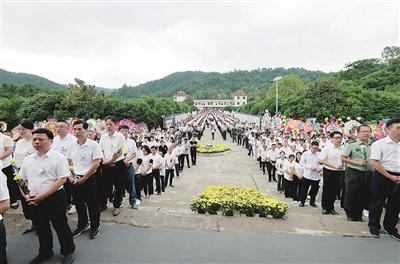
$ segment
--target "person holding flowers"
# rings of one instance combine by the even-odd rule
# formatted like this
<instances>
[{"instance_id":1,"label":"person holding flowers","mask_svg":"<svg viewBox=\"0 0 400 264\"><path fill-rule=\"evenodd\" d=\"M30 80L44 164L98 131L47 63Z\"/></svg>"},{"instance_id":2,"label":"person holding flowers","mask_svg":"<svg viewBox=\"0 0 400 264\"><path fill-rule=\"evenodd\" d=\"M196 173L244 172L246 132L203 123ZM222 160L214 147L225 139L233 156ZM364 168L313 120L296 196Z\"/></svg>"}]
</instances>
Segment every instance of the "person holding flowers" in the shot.
<instances>
[{"instance_id":1,"label":"person holding flowers","mask_svg":"<svg viewBox=\"0 0 400 264\"><path fill-rule=\"evenodd\" d=\"M76 138L70 133L69 132L69 123L64 120L59 120L56 125L56 135L53 140L52 149L59 152L65 156L67 157L67 154L72 144L76 143ZM76 208L74 208L74 203L72 195L72 186L68 180L64 185L64 187L67 197L67 209L69 209L69 214L73 214L76 212Z\"/></svg>"},{"instance_id":2,"label":"person holding flowers","mask_svg":"<svg viewBox=\"0 0 400 264\"><path fill-rule=\"evenodd\" d=\"M128 173L124 161L125 157L123 151L126 147L126 142L125 138L121 133L116 131L116 124L118 121L116 117L112 116L105 117L106 132L101 137L99 142L103 153L103 174L100 178L99 176L102 189L100 204L100 208L104 210L107 208L107 199L113 191L113 185L115 188L115 195L113 201L113 216L116 216L120 214L124 191L128 182Z\"/></svg>"},{"instance_id":3,"label":"person holding flowers","mask_svg":"<svg viewBox=\"0 0 400 264\"><path fill-rule=\"evenodd\" d=\"M69 180L72 185L75 205L78 216L78 226L72 233L73 237L77 237L83 232L90 229L90 239L94 239L99 235L100 215L100 211L97 193L97 185L96 181L98 168L103 155L99 144L96 142L88 138L86 131L88 127L88 123L82 120L76 120L73 124L74 135L78 140L71 146L67 155L70 162L73 166L73 177L69 177ZM88 222L88 217L87 212L89 212L90 224Z\"/></svg>"},{"instance_id":4,"label":"person holding flowers","mask_svg":"<svg viewBox=\"0 0 400 264\"><path fill-rule=\"evenodd\" d=\"M34 124L28 120L24 120L19 123L18 129L18 133L22 138L16 142L16 146L14 151L15 165L16 170L17 174L22 165L24 158L35 152L32 142L32 132L34 128ZM21 203L25 219L32 220L31 216L30 207L26 202L25 199L21 199ZM31 220L31 226L22 233L26 234L35 230L34 224Z\"/></svg>"},{"instance_id":5,"label":"person holding flowers","mask_svg":"<svg viewBox=\"0 0 400 264\"><path fill-rule=\"evenodd\" d=\"M41 263L47 260L53 256L53 243L52 232L50 226L50 221L56 232L60 243L61 254L64 255L63 264L73 263L75 247L72 235L65 212L66 204L66 197L63 185L70 174L67 160L65 156L58 152L51 150L51 146L54 135L50 130L43 128L39 128L32 132L33 136L33 145L36 152L26 157L23 162L21 167L20 174L23 180L27 182L29 190L29 194L24 193L24 197L31 208L32 218L37 231L40 245L39 250L39 254L28 263L32 264Z\"/></svg>"}]
</instances>

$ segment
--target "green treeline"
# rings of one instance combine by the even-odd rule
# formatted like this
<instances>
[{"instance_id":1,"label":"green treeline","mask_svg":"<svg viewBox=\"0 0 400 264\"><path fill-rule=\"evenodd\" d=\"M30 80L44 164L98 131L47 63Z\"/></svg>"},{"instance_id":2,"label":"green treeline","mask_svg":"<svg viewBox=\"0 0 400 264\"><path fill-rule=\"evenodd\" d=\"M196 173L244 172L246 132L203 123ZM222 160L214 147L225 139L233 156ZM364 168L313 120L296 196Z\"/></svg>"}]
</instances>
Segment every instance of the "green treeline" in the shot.
<instances>
[{"instance_id":1,"label":"green treeline","mask_svg":"<svg viewBox=\"0 0 400 264\"><path fill-rule=\"evenodd\" d=\"M396 117L400 116L400 47L393 46L384 48L381 58L363 59L347 64L344 70L326 77L323 77L313 82L307 83L298 75L286 75L283 79L279 81L279 112L287 116L299 118L315 117L321 119L331 116L342 117L356 117L360 116L366 120L379 119L387 117ZM275 106L276 84L271 84L263 98L259 100L252 100L246 105L237 110L252 114L262 114L267 108L270 113L275 113Z\"/></svg>"},{"instance_id":2,"label":"green treeline","mask_svg":"<svg viewBox=\"0 0 400 264\"><path fill-rule=\"evenodd\" d=\"M262 68L249 71L243 70L237 70L227 73L207 72L180 72L174 73L159 80L149 82L134 87L125 85L111 94L118 97L126 97L130 98L139 97L145 95L171 97L178 91L182 90L195 99L232 99L233 93L239 90L243 90L247 92L251 98L256 99L262 97L271 80L275 77L281 75L296 74L307 83L318 79L329 74L318 71L309 71L302 68L277 68L273 69L269 68Z\"/></svg>"},{"instance_id":3,"label":"green treeline","mask_svg":"<svg viewBox=\"0 0 400 264\"><path fill-rule=\"evenodd\" d=\"M78 117L86 119L91 118L103 118L108 115L115 115L120 118L131 118L137 122L145 122L151 127L161 124L162 116L176 113L187 112L191 110L191 106L184 103L179 104L168 98L143 97L132 99L117 98L105 95L96 91L94 86L85 84L83 80L75 79L75 84L70 84L67 91L36 87L28 84L19 86L7 84L2 84L0 88L0 120L5 120L12 128L16 123L22 119L28 119L36 121L41 121L51 117L55 117L59 119L65 119L71 117Z\"/></svg>"}]
</instances>

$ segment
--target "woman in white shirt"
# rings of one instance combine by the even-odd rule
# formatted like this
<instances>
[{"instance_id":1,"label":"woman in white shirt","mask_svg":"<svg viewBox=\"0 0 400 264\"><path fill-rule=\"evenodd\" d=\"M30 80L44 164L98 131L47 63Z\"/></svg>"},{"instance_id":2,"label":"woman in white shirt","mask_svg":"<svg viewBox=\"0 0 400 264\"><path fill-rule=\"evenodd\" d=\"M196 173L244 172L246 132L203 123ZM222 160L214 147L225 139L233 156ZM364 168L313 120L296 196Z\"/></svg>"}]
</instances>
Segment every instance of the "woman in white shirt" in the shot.
<instances>
[{"instance_id":1,"label":"woman in white shirt","mask_svg":"<svg viewBox=\"0 0 400 264\"><path fill-rule=\"evenodd\" d=\"M280 157L276 160L276 164L275 165L277 173L278 178L277 185L277 190L280 192L278 193L282 193L284 189L284 179L283 181L284 173L284 163L286 159L285 158L285 152L281 151L280 153Z\"/></svg>"},{"instance_id":2,"label":"woman in white shirt","mask_svg":"<svg viewBox=\"0 0 400 264\"><path fill-rule=\"evenodd\" d=\"M141 177L144 191L145 195L145 199L148 199L154 192L153 183L152 166L153 162L151 153L150 148L146 145L145 144L142 148L143 155L142 160Z\"/></svg>"},{"instance_id":3,"label":"woman in white shirt","mask_svg":"<svg viewBox=\"0 0 400 264\"><path fill-rule=\"evenodd\" d=\"M302 154L301 152L297 152L295 158L295 173L293 174L292 189L292 195L293 201L300 201L300 194L302 179L302 169L300 163L301 158Z\"/></svg>"},{"instance_id":4,"label":"woman in white shirt","mask_svg":"<svg viewBox=\"0 0 400 264\"><path fill-rule=\"evenodd\" d=\"M22 163L25 157L31 155L29 154L35 153L32 142L32 131L34 128L34 124L28 120L24 120L19 123L18 130L19 134L22 138L17 142L14 152L15 166L18 172L21 167ZM26 202L25 199L21 199L21 203L24 215L26 220L31 220L31 215L30 208ZM22 233L26 234L36 229L35 228L33 222L31 222L31 226Z\"/></svg>"},{"instance_id":5,"label":"woman in white shirt","mask_svg":"<svg viewBox=\"0 0 400 264\"><path fill-rule=\"evenodd\" d=\"M284 165L284 186L285 186L284 190L285 198L292 198L292 193L293 193L292 189L293 183L293 179L296 172L296 168L295 155L291 154L289 156L289 160L285 160Z\"/></svg>"}]
</instances>

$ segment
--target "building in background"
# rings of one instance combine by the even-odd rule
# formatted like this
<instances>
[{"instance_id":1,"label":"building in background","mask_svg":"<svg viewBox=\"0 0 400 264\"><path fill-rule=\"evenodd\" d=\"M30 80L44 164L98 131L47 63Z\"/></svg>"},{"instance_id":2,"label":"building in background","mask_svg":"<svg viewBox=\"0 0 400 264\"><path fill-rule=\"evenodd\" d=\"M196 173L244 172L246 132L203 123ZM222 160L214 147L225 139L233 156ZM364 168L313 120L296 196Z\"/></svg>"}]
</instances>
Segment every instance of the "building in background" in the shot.
<instances>
[{"instance_id":1,"label":"building in background","mask_svg":"<svg viewBox=\"0 0 400 264\"><path fill-rule=\"evenodd\" d=\"M185 92L181 91L179 91L174 97L174 101L180 103L178 102L182 102L187 98L187 94Z\"/></svg>"},{"instance_id":2,"label":"building in background","mask_svg":"<svg viewBox=\"0 0 400 264\"><path fill-rule=\"evenodd\" d=\"M197 100L193 100L194 102L194 106L195 106L200 110L212 108L220 108L222 109L227 106L242 106L247 104L247 100L248 96L244 91L240 91L235 92L233 99L225 100L227 99L210 99L200 100L202 99Z\"/></svg>"}]
</instances>

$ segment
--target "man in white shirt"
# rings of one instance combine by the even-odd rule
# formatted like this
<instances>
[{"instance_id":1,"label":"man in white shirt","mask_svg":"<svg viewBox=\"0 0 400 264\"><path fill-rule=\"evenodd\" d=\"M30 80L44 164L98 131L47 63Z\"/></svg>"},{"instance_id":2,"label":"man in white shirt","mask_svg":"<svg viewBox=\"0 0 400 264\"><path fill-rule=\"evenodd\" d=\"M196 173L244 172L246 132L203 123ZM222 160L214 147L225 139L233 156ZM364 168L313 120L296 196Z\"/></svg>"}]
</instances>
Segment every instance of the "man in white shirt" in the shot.
<instances>
[{"instance_id":1,"label":"man in white shirt","mask_svg":"<svg viewBox=\"0 0 400 264\"><path fill-rule=\"evenodd\" d=\"M69 125L66 121L62 120L57 121L56 130L56 135L54 138L52 145L52 150L57 151L64 155L66 158L71 146L76 143L76 138L68 131L69 127ZM73 214L75 212L75 208L73 206L74 203L72 195L72 187L69 181L66 181L64 185L65 193L66 191L67 201L67 207L69 210L69 214Z\"/></svg>"},{"instance_id":2,"label":"man in white shirt","mask_svg":"<svg viewBox=\"0 0 400 264\"><path fill-rule=\"evenodd\" d=\"M124 161L125 158L123 149L127 150L125 137L120 133L116 131L116 124L119 120L113 116L109 116L105 118L106 132L101 137L99 142L103 153L103 175L100 177L101 181L99 181L102 191L101 197L99 203L102 210L107 209L107 198L112 195L113 187L114 185L115 190L113 202L113 216L116 216L120 214L123 197L128 180L128 173Z\"/></svg>"},{"instance_id":3,"label":"man in white shirt","mask_svg":"<svg viewBox=\"0 0 400 264\"><path fill-rule=\"evenodd\" d=\"M269 180L270 183L273 179L273 181L277 182L275 174L276 174L276 166L275 168L276 159L278 158L279 154L279 153L276 148L276 144L272 142L271 149L268 150L267 155L267 169Z\"/></svg>"},{"instance_id":4,"label":"man in white shirt","mask_svg":"<svg viewBox=\"0 0 400 264\"><path fill-rule=\"evenodd\" d=\"M32 218L36 228L40 243L39 254L28 263L40 263L45 261L53 256L53 243L52 232L50 226L50 221L56 232L60 243L61 250L61 254L64 255L63 263L73 263L75 246L73 240L72 233L69 226L65 212L66 202L66 196L63 187L63 185L70 173L67 158L58 152L50 150L53 138L53 133L47 129L41 128L33 131L33 143L36 153L30 155L25 158L22 164L20 172L22 179L26 181L30 191L29 195L23 195L27 202L31 207Z\"/></svg>"},{"instance_id":5,"label":"man in white shirt","mask_svg":"<svg viewBox=\"0 0 400 264\"><path fill-rule=\"evenodd\" d=\"M300 207L304 207L304 204L310 187L311 185L310 196L310 206L314 207L318 207L315 202L315 199L319 189L319 181L320 183L322 169L320 165L319 166L320 160L318 151L319 147L319 143L316 141L312 141L311 145L309 150L303 153L302 158L301 156L300 164L304 171L303 174L303 182L301 188Z\"/></svg>"},{"instance_id":6,"label":"man in white shirt","mask_svg":"<svg viewBox=\"0 0 400 264\"><path fill-rule=\"evenodd\" d=\"M0 171L0 263L2 263L7 264L6 247L7 246L6 239L6 232L5 227L3 223L3 215L10 207L10 199L8 190L7 185L7 179L5 175ZM0 167L2 163L0 160Z\"/></svg>"},{"instance_id":7,"label":"man in white shirt","mask_svg":"<svg viewBox=\"0 0 400 264\"><path fill-rule=\"evenodd\" d=\"M18 207L17 199L20 197L18 187L15 181L13 180L14 176L14 170L11 161L14 145L14 143L10 137L0 132L0 161L2 162L1 171L6 175L7 179L7 184L9 192L11 208L15 209L19 208Z\"/></svg>"},{"instance_id":8,"label":"man in white shirt","mask_svg":"<svg viewBox=\"0 0 400 264\"><path fill-rule=\"evenodd\" d=\"M342 133L338 131L330 132L330 138L332 143L325 146L322 150L320 154L320 163L323 164L323 183L321 204L322 208L322 214L328 215L326 214L338 215L334 208L334 204L336 199L336 196L339 190L341 182L344 172L344 167L341 158L342 148L341 143L343 138Z\"/></svg>"},{"instance_id":9,"label":"man in white shirt","mask_svg":"<svg viewBox=\"0 0 400 264\"><path fill-rule=\"evenodd\" d=\"M371 155L370 157L372 165L375 169L372 179L372 197L369 210L369 223L368 223L371 235L376 238L379 238L380 222L383 206L386 209L383 224L384 230L395 239L400 241L400 236L396 227L400 210L400 139L400 118L396 118L388 121L386 125L389 134L384 138L373 143L371 147Z\"/></svg>"},{"instance_id":10,"label":"man in white shirt","mask_svg":"<svg viewBox=\"0 0 400 264\"><path fill-rule=\"evenodd\" d=\"M129 177L129 184L127 190L129 194L129 202L131 206L132 209L137 209L136 198L137 198L136 189L135 173L133 163L136 157L137 153L137 148L136 143L133 139L129 138L129 127L126 125L120 125L119 130L124 136L126 140L127 148L127 152L128 152L124 162L127 168L128 173Z\"/></svg>"},{"instance_id":11,"label":"man in white shirt","mask_svg":"<svg viewBox=\"0 0 400 264\"><path fill-rule=\"evenodd\" d=\"M90 239L94 239L99 235L100 215L99 205L97 193L97 170L100 164L101 159L103 156L100 146L98 143L88 138L86 132L89 125L82 120L76 120L73 125L74 134L77 140L74 144L72 144L67 155L72 165L73 163L74 177L68 178L73 186L73 192L74 200L78 216L78 224L77 229L72 232L73 237L77 237L83 232L90 228ZM87 212L89 212L90 223L89 225Z\"/></svg>"},{"instance_id":12,"label":"man in white shirt","mask_svg":"<svg viewBox=\"0 0 400 264\"><path fill-rule=\"evenodd\" d=\"M266 169L267 163L268 151L267 146L265 142L263 142L260 152L261 166L262 166L263 174L264 175L266 174L265 167Z\"/></svg>"}]
</instances>

